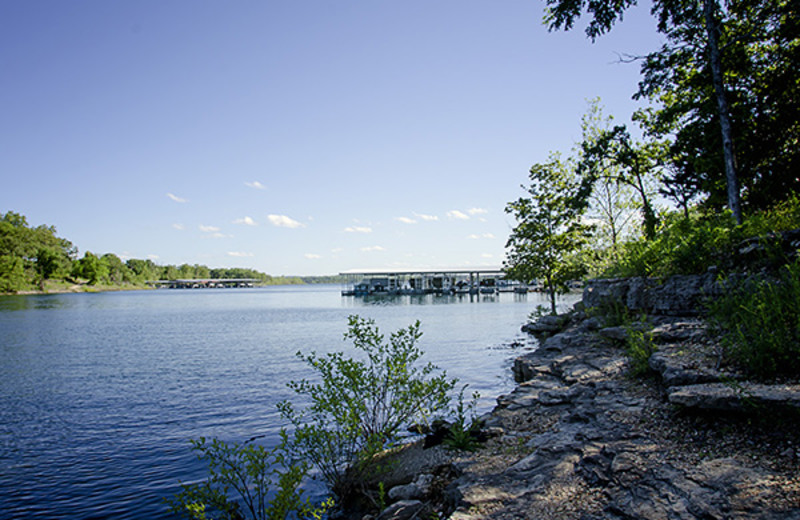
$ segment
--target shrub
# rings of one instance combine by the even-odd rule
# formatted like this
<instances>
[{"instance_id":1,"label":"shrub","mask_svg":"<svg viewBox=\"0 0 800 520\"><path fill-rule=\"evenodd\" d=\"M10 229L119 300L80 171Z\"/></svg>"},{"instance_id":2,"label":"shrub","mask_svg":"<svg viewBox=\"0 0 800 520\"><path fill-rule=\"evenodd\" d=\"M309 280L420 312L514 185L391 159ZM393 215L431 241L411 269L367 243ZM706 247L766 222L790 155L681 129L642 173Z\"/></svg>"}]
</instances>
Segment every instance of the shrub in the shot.
<instances>
[{"instance_id":1,"label":"shrub","mask_svg":"<svg viewBox=\"0 0 800 520\"><path fill-rule=\"evenodd\" d=\"M800 260L796 260L783 268L776 279L760 278L737 282L730 280L725 284L724 295L707 303L710 320L721 337L724 357L745 371L765 380L777 376L797 376L800 372Z\"/></svg>"},{"instance_id":2,"label":"shrub","mask_svg":"<svg viewBox=\"0 0 800 520\"><path fill-rule=\"evenodd\" d=\"M262 446L251 443L237 444L214 439L209 442L204 438L192 441L193 449L199 453L198 457L209 465L209 476L203 483L181 484L182 490L169 502L171 511L196 520L218 519L225 520L237 520L247 518L254 520L283 520L289 517L319 518L324 510L331 506L330 501L316 509L306 500L302 499L299 487L308 470L307 464L293 464L289 457L286 434L282 432L282 440L274 449L268 450ZM277 490L271 494L270 486L277 486Z\"/></svg>"},{"instance_id":3,"label":"shrub","mask_svg":"<svg viewBox=\"0 0 800 520\"><path fill-rule=\"evenodd\" d=\"M421 335L419 322L393 333L387 344L373 320L350 315L348 332L344 334L363 355L360 359L352 359L339 352L323 356L298 354L317 374L317 383L305 379L289 383L290 388L311 401L300 413L286 400L279 405L280 412L295 426L294 445L304 457L318 468L333 494L344 503L366 492L365 484L381 470L375 466L375 455L396 442L401 427L412 422L423 422L434 414L448 408L450 391L455 387L455 380L448 380L444 372L434 375L438 369L430 363L417 367L422 352L416 345Z\"/></svg>"},{"instance_id":4,"label":"shrub","mask_svg":"<svg viewBox=\"0 0 800 520\"><path fill-rule=\"evenodd\" d=\"M644 329L644 322L639 326L626 326L627 337L626 342L626 351L629 361L630 375L634 377L640 377L644 376L650 372L649 359L656 350L656 346L653 340L652 332Z\"/></svg>"},{"instance_id":5,"label":"shrub","mask_svg":"<svg viewBox=\"0 0 800 520\"><path fill-rule=\"evenodd\" d=\"M467 404L464 403L464 395L467 385L464 385L460 391L457 400L457 404L454 411L455 418L453 422L450 426L449 430L443 441L444 446L449 449L456 450L467 451L471 452L479 449L481 445L478 439L478 435L480 430L480 424L475 415L475 410L477 406L477 402L480 397L478 392L472 393L472 400Z\"/></svg>"}]
</instances>

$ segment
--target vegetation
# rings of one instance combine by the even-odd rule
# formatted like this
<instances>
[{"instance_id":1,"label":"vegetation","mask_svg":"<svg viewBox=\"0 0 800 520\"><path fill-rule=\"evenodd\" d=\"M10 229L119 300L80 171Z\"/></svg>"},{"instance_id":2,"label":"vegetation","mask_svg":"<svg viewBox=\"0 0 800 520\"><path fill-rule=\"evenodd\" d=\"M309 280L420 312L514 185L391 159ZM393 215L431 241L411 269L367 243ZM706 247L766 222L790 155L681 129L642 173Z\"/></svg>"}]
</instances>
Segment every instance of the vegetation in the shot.
<instances>
[{"instance_id":1,"label":"vegetation","mask_svg":"<svg viewBox=\"0 0 800 520\"><path fill-rule=\"evenodd\" d=\"M171 511L193 520L240 520L246 518L253 520L282 520L298 516L305 518L319 518L332 505L330 501L314 508L307 499L303 498L300 486L308 470L307 464L292 462L285 432L282 432L282 440L275 448L268 450L262 446L251 443L238 444L225 442L215 439L209 442L204 438L192 442L193 450L197 451L199 459L207 463L209 468L209 476L202 483L182 484L182 491L169 501Z\"/></svg>"},{"instance_id":2,"label":"vegetation","mask_svg":"<svg viewBox=\"0 0 800 520\"><path fill-rule=\"evenodd\" d=\"M144 287L146 281L180 279L234 278L251 278L268 285L289 284L303 284L303 280L297 277L273 277L253 269L241 268L212 268L196 264L169 265L161 266L151 260L131 259L124 261L112 253L99 256L87 250L79 259L77 249L71 242L56 235L56 229L52 226L30 227L25 216L10 211L0 216L0 293L13 293L27 291L65 290L73 285L89 286L93 289L107 289Z\"/></svg>"},{"instance_id":3,"label":"vegetation","mask_svg":"<svg viewBox=\"0 0 800 520\"><path fill-rule=\"evenodd\" d=\"M353 341L354 347L363 354L362 359L348 358L341 351L322 356L297 354L317 373L316 383L306 379L291 382L289 386L298 394L309 401L308 406L299 412L288 400L280 404L281 414L295 426L294 446L302 456L314 464L339 501L347 503L369 494L366 485L381 470L375 466L375 455L396 443L401 427L412 422L421 422L448 408L450 390L454 388L455 380L448 380L445 372L434 375L437 368L430 363L416 366L423 353L416 344L421 335L419 322L392 333L388 343L373 321L352 315L345 338Z\"/></svg>"},{"instance_id":4,"label":"vegetation","mask_svg":"<svg viewBox=\"0 0 800 520\"><path fill-rule=\"evenodd\" d=\"M796 259L781 269L777 277L757 276L741 280L729 279L721 296L708 302L709 317L721 336L723 355L743 370L760 379L768 379L784 376L796 377L800 372L800 259Z\"/></svg>"},{"instance_id":5,"label":"vegetation","mask_svg":"<svg viewBox=\"0 0 800 520\"><path fill-rule=\"evenodd\" d=\"M568 161L563 161L556 155L552 155L547 163L534 165L530 171L530 186L526 189L529 195L507 205L506 212L514 215L517 223L506 244L508 251L505 267L507 277L527 283L537 279L542 279L545 291L549 294L552 314L556 314L556 294L566 292L570 281L582 275L582 265L572 260L574 253L583 247L591 229L581 221L588 204L587 200L589 193L585 184L573 174L574 166Z\"/></svg>"}]
</instances>

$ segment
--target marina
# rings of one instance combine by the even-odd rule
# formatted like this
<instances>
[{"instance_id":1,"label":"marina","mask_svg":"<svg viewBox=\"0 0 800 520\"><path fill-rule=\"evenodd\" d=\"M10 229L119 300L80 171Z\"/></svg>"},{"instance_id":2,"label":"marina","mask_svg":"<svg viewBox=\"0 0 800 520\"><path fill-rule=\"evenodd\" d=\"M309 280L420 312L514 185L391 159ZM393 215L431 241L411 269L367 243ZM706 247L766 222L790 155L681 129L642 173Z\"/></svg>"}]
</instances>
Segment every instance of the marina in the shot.
<instances>
[{"instance_id":1,"label":"marina","mask_svg":"<svg viewBox=\"0 0 800 520\"><path fill-rule=\"evenodd\" d=\"M342 292L342 296L395 295L415 295L438 294L448 295L465 294L494 294L502 292L528 293L528 287L515 281L506 280L504 270L497 268L480 269L411 270L381 271L347 271L339 274L346 279Z\"/></svg>"}]
</instances>

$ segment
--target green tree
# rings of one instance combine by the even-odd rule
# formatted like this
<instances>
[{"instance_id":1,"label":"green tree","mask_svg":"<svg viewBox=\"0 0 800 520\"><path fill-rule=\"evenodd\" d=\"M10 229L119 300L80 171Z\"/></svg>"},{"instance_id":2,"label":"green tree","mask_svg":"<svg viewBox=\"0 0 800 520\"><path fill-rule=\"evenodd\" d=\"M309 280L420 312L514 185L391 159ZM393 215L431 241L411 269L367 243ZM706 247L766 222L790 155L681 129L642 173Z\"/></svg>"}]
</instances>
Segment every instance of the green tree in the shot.
<instances>
[{"instance_id":1,"label":"green tree","mask_svg":"<svg viewBox=\"0 0 800 520\"><path fill-rule=\"evenodd\" d=\"M25 273L24 264L21 258L10 255L0 255L0 292L17 292L26 289L28 285L28 278Z\"/></svg>"},{"instance_id":2,"label":"green tree","mask_svg":"<svg viewBox=\"0 0 800 520\"><path fill-rule=\"evenodd\" d=\"M671 40L661 52L668 53L675 47L686 45L694 47L694 51L704 58L711 73L709 77L717 107L717 119L720 129L729 207L740 224L742 220L739 189L733 145L732 127L719 43L720 35L719 5L717 0L704 0L700 2L685 0L663 0L656 3L653 10L659 21L659 29ZM593 17L585 32L593 39L608 31L622 17L625 10L635 4L636 0L545 0L549 7L546 20L551 29L570 29L585 10ZM695 45L698 40L702 42L700 46Z\"/></svg>"},{"instance_id":3,"label":"green tree","mask_svg":"<svg viewBox=\"0 0 800 520\"><path fill-rule=\"evenodd\" d=\"M134 280L134 276L128 267L119 257L112 253L107 253L101 257L102 262L107 266L108 272L107 278L111 283L116 284L130 283Z\"/></svg>"},{"instance_id":4,"label":"green tree","mask_svg":"<svg viewBox=\"0 0 800 520\"><path fill-rule=\"evenodd\" d=\"M43 247L37 252L36 265L36 270L42 280L56 278L62 278L68 274L71 267L71 259L61 250Z\"/></svg>"},{"instance_id":5,"label":"green tree","mask_svg":"<svg viewBox=\"0 0 800 520\"><path fill-rule=\"evenodd\" d=\"M528 283L535 279L541 279L550 298L552 314L556 314L556 294L566 292L570 281L582 275L583 267L570 260L585 245L591 229L583 221L591 185L578 177L573 164L561 160L558 154L551 154L549 162L535 165L530 170L530 185L527 189L528 196L506 205L506 212L514 215L517 222L506 244L507 251L504 266L508 278Z\"/></svg>"},{"instance_id":6,"label":"green tree","mask_svg":"<svg viewBox=\"0 0 800 520\"><path fill-rule=\"evenodd\" d=\"M653 184L660 166L660 160L663 148L660 144L655 142L639 143L634 140L624 125L618 125L606 130L597 130L596 134L582 143L582 154L579 172L586 181L594 184L599 180L605 183L612 182L626 185L635 190L639 197L645 235L650 240L655 238L657 222L656 212L652 202Z\"/></svg>"},{"instance_id":7,"label":"green tree","mask_svg":"<svg viewBox=\"0 0 800 520\"><path fill-rule=\"evenodd\" d=\"M89 284L94 285L100 282L106 281L108 277L108 267L104 260L98 257L92 253L87 251L81 259L76 262L73 268L73 275L88 280Z\"/></svg>"},{"instance_id":8,"label":"green tree","mask_svg":"<svg viewBox=\"0 0 800 520\"><path fill-rule=\"evenodd\" d=\"M375 455L395 442L402 426L429 419L433 415L448 408L450 390L454 389L455 381L448 380L445 372L434 375L438 368L429 363L418 366L422 353L417 344L421 334L419 322L392 333L388 344L373 320L351 315L345 339L351 339L360 354L358 359L348 357L342 352L330 353L324 356L297 354L317 373L313 382L306 379L291 382L288 387L311 402L303 411L297 411L288 400L280 403L279 410L295 427L295 446L303 457L318 468L333 494L345 505L366 495L365 483L381 469L376 467Z\"/></svg>"}]
</instances>

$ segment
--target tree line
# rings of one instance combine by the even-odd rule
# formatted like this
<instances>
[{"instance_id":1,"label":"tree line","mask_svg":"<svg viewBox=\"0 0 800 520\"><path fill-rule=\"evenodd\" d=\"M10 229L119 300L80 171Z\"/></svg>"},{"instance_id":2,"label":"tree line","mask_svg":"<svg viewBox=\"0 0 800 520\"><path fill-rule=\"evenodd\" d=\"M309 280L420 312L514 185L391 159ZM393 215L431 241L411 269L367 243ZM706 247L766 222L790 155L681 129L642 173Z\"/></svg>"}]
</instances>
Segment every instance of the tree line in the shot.
<instances>
[{"instance_id":1,"label":"tree line","mask_svg":"<svg viewBox=\"0 0 800 520\"><path fill-rule=\"evenodd\" d=\"M658 51L625 59L641 64L641 80L633 97L648 103L634 115L630 124L619 124L603 113L598 99L591 102L583 121L583 137L568 156L556 153L531 167L526 195L507 204L506 211L518 220L507 242L506 269L510 277L525 281L540 280L550 294L554 312L555 293L565 290L568 280L614 271L614 265L638 263L654 245L670 243L678 226L685 237L708 232L707 222L713 222L711 235L741 236L742 229L766 231L755 224L747 225L748 217L763 224L762 215L787 202L795 223L800 183L800 3L792 0L657 0L651 10L665 41ZM611 30L636 0L546 0L545 24L552 30L571 30L582 16L587 16L586 35L593 40ZM671 214L658 201L670 201L679 209ZM641 274L660 274L641 264ZM695 221L694 229L681 222ZM664 248L659 254L670 256L671 252Z\"/></svg>"},{"instance_id":2,"label":"tree line","mask_svg":"<svg viewBox=\"0 0 800 520\"><path fill-rule=\"evenodd\" d=\"M146 281L159 280L223 278L249 278L258 280L262 284L274 284L305 283L298 277L274 277L253 269L243 268L211 268L199 264L159 265L149 259L128 259L124 261L113 253L98 255L87 251L79 258L77 248L68 240L57 236L55 227L51 225L30 226L25 216L9 210L0 217L0 293L11 293L32 290L42 290L75 284L86 284L96 286L135 287L144 285Z\"/></svg>"}]
</instances>

